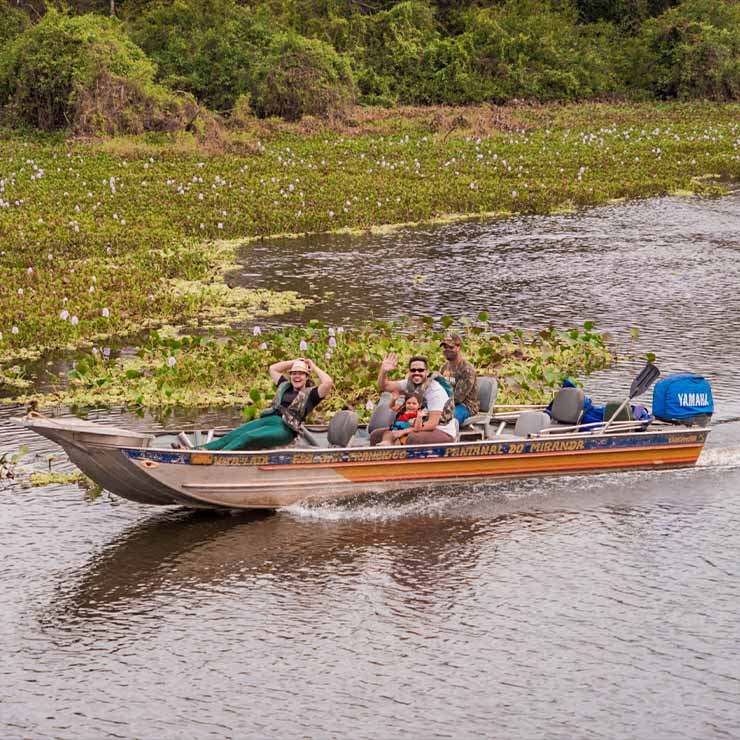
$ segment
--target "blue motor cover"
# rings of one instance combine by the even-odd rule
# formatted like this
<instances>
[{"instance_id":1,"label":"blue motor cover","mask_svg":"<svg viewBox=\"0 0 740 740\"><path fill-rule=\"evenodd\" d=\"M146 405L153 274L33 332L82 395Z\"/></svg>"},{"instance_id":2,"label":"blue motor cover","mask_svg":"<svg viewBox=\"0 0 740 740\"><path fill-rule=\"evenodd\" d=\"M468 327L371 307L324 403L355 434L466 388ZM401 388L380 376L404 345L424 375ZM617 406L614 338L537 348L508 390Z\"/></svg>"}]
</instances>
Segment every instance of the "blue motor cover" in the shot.
<instances>
[{"instance_id":1,"label":"blue motor cover","mask_svg":"<svg viewBox=\"0 0 740 740\"><path fill-rule=\"evenodd\" d=\"M684 373L669 376L654 384L652 410L654 416L665 421L685 421L700 415L711 415L714 410L713 398L709 382L699 375Z\"/></svg>"}]
</instances>

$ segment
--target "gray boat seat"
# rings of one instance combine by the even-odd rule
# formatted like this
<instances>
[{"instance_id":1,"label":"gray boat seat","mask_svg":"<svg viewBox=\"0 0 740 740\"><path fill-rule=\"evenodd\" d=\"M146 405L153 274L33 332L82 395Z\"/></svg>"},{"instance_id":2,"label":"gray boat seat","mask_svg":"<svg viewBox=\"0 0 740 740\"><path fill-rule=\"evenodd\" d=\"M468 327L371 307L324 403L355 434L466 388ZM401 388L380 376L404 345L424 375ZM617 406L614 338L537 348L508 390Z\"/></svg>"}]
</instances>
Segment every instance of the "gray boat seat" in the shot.
<instances>
[{"instance_id":1,"label":"gray boat seat","mask_svg":"<svg viewBox=\"0 0 740 740\"><path fill-rule=\"evenodd\" d=\"M553 421L570 426L577 425L580 423L584 408L585 396L583 389L574 387L565 387L558 390L554 398L551 409L551 416Z\"/></svg>"},{"instance_id":2,"label":"gray boat seat","mask_svg":"<svg viewBox=\"0 0 740 740\"><path fill-rule=\"evenodd\" d=\"M497 380L492 377L479 377L478 381L480 410L478 414L469 417L461 424L459 439L474 439L479 438L484 439L490 437L490 421L494 410L498 387Z\"/></svg>"},{"instance_id":3,"label":"gray boat seat","mask_svg":"<svg viewBox=\"0 0 740 740\"><path fill-rule=\"evenodd\" d=\"M387 392L383 392L372 414L367 426L368 434L377 429L390 427L396 419L396 413L391 407L392 395Z\"/></svg>"},{"instance_id":4,"label":"gray boat seat","mask_svg":"<svg viewBox=\"0 0 740 740\"><path fill-rule=\"evenodd\" d=\"M328 441L330 446L343 447L349 446L350 441L357 431L359 424L359 418L355 412L347 410L342 410L334 414L329 424L327 432Z\"/></svg>"},{"instance_id":5,"label":"gray boat seat","mask_svg":"<svg viewBox=\"0 0 740 740\"><path fill-rule=\"evenodd\" d=\"M543 411L525 411L520 414L516 422L514 429L514 435L522 437L527 437L531 434L535 434L550 426L551 422L550 416Z\"/></svg>"},{"instance_id":6,"label":"gray boat seat","mask_svg":"<svg viewBox=\"0 0 740 740\"><path fill-rule=\"evenodd\" d=\"M314 431L304 427L296 441L298 447L349 447L359 425L359 420L356 413L348 410L343 410L335 413L330 422L325 432L321 431Z\"/></svg>"}]
</instances>

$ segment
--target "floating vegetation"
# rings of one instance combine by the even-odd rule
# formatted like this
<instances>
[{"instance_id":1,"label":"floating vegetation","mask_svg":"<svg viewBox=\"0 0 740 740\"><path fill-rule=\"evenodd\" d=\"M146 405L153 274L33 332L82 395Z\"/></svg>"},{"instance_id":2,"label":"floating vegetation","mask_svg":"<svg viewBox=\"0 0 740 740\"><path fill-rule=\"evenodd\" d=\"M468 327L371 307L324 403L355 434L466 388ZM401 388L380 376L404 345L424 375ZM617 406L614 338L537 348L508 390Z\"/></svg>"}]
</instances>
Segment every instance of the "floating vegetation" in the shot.
<instances>
[{"instance_id":1,"label":"floating vegetation","mask_svg":"<svg viewBox=\"0 0 740 740\"><path fill-rule=\"evenodd\" d=\"M234 262L234 240L289 234L359 230L461 217L550 212L681 191L713 196L726 192L714 175L729 181L740 177L740 131L737 104L685 104L546 106L516 109L521 128L438 131L428 113L408 118L395 114L380 122L384 128L355 133L321 127L303 135L299 126L262 127L245 136L260 137L241 149L203 150L164 135L105 141L63 142L56 138L21 141L16 135L0 140L0 347L0 363L11 363L32 351L82 346L93 338L133 335L161 324L218 325L301 307L311 296L250 294L223 288L223 271Z\"/></svg>"},{"instance_id":2,"label":"floating vegetation","mask_svg":"<svg viewBox=\"0 0 740 740\"><path fill-rule=\"evenodd\" d=\"M389 351L399 353L402 363L414 354L427 355L433 368L444 363L438 344L453 322L452 317L443 317L437 325L432 318L375 323L355 328L331 327L314 320L306 326L263 331L257 326L249 336L232 332L225 337L173 336L153 332L135 357L107 358L100 353L92 353L79 360L53 393L18 396L17 402L35 401L42 406L61 403L72 406L96 406L111 405L143 408L243 406L246 418L253 418L269 401L274 392L267 370L271 363L300 356L309 357L328 372L336 382L333 392L318 409L326 416L342 408L355 409L362 418L367 418L379 393L376 383L380 362ZM481 374L499 378L499 403L547 401L565 376L583 374L607 366L612 358L603 336L587 321L581 329L559 330L551 327L535 333L516 330L495 334L484 311L473 320L454 327L465 336L465 353Z\"/></svg>"},{"instance_id":3,"label":"floating vegetation","mask_svg":"<svg viewBox=\"0 0 740 740\"><path fill-rule=\"evenodd\" d=\"M42 487L50 485L62 485L77 484L89 491L97 486L95 483L80 471L68 473L46 473L34 472L30 474L29 479L31 487Z\"/></svg>"}]
</instances>

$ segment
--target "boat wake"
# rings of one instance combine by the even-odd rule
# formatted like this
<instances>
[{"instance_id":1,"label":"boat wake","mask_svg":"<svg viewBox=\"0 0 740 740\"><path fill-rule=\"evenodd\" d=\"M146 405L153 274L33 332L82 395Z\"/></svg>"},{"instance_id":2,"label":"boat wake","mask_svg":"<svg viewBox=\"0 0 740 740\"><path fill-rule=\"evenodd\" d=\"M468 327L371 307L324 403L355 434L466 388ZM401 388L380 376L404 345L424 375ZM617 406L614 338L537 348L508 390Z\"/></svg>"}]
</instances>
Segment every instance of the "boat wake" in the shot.
<instances>
[{"instance_id":1,"label":"boat wake","mask_svg":"<svg viewBox=\"0 0 740 740\"><path fill-rule=\"evenodd\" d=\"M740 467L740 446L732 446L734 447L711 448L703 450L696 464L697 467L705 468L710 467L714 468L716 467L731 468Z\"/></svg>"}]
</instances>

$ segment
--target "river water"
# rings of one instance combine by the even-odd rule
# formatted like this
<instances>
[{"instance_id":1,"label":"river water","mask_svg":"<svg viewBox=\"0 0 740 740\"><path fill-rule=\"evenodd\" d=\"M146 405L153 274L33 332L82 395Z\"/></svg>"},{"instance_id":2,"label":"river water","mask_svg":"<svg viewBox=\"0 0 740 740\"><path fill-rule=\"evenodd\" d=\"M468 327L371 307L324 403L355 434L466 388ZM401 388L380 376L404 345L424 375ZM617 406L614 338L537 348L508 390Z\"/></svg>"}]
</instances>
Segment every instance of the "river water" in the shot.
<instances>
[{"instance_id":1,"label":"river water","mask_svg":"<svg viewBox=\"0 0 740 740\"><path fill-rule=\"evenodd\" d=\"M492 224L466 223L376 236L288 240L246 251L242 284L334 291L311 311L333 324L413 312L473 316L486 309L500 327L570 326L590 319L614 336L624 360L586 381L593 399L624 395L645 351L654 351L662 371L696 370L711 379L716 401L715 427L697 468L683 471L639 472L421 489L313 508L300 506L268 516L151 509L104 495L92 499L75 486L5 487L0 496L0 736L10 738L602 738L740 738L740 422L740 237L740 195L719 200L661 198L554 217L519 218ZM8 420L18 409L0 411L0 448L32 447L25 464L71 470L53 444L17 433ZM149 422L116 412L100 412L92 417L139 428Z\"/></svg>"}]
</instances>

